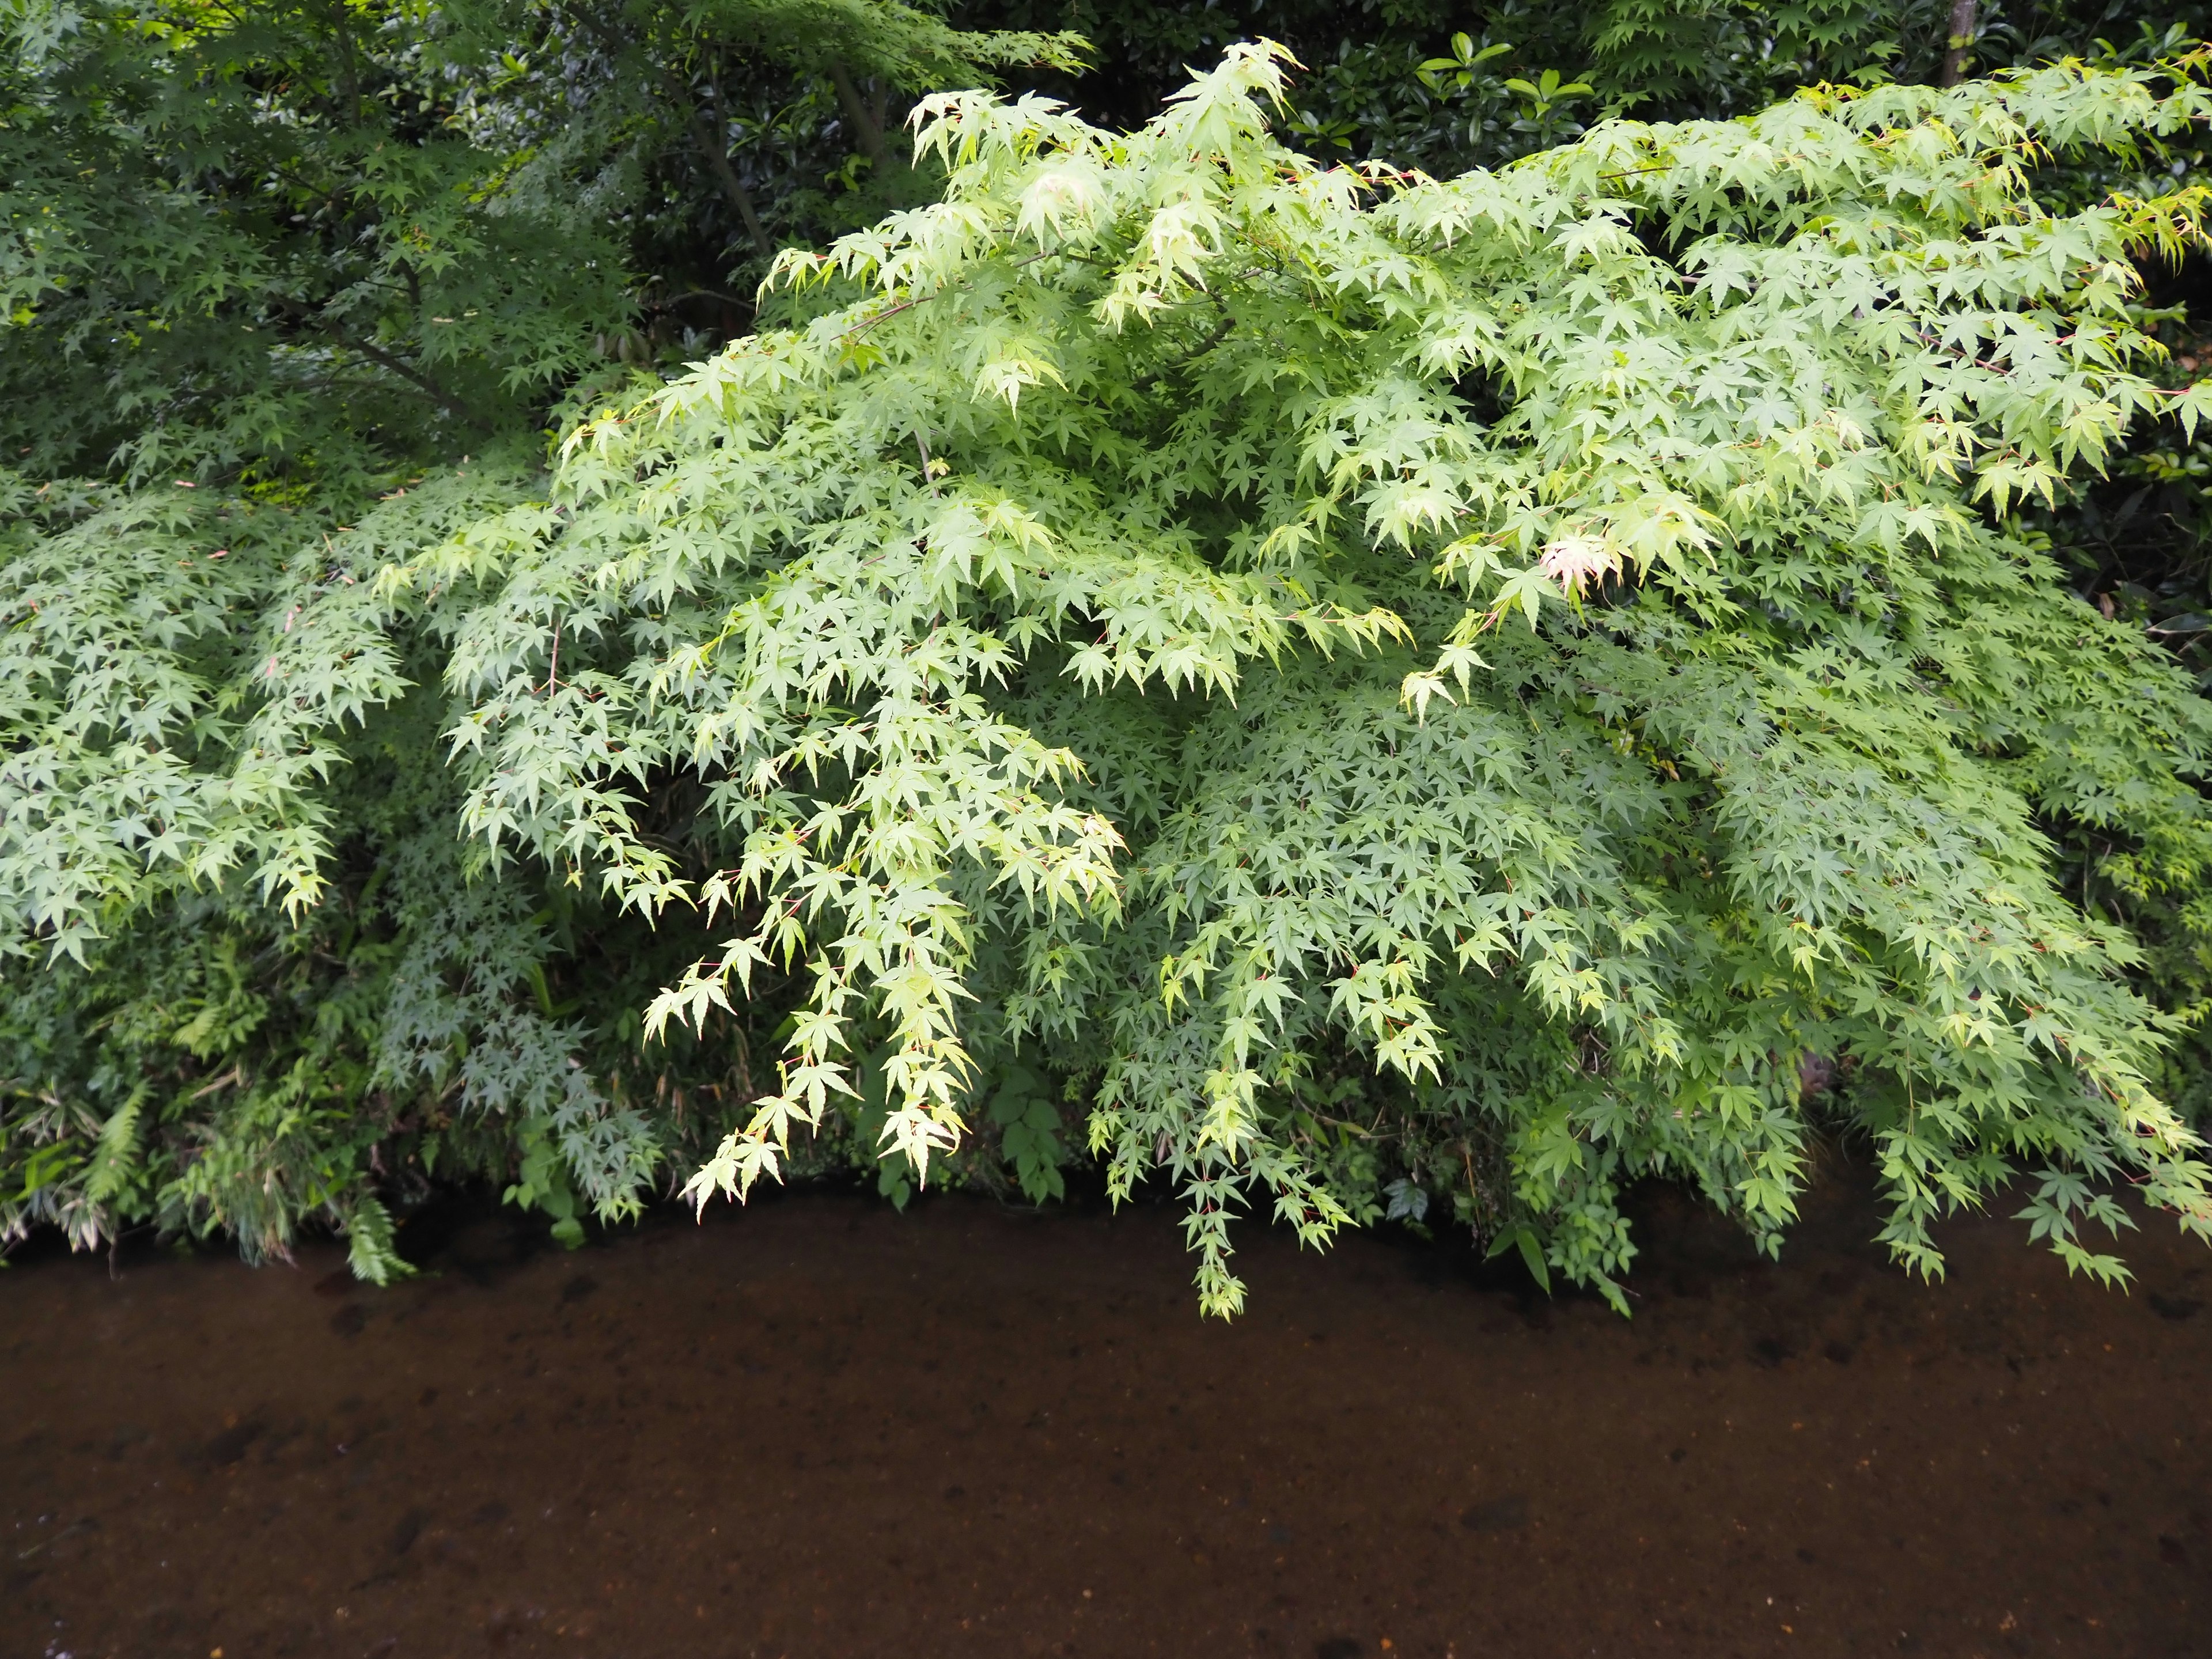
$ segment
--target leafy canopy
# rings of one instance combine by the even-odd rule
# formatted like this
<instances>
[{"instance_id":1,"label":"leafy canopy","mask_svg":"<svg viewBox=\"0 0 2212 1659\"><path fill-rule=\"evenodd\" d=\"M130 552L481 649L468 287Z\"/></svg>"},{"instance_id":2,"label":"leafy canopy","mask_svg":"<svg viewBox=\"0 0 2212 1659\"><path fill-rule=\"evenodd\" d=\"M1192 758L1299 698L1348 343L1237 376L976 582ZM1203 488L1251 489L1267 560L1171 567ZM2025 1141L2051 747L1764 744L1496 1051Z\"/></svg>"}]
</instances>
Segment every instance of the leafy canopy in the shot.
<instances>
[{"instance_id":1,"label":"leafy canopy","mask_svg":"<svg viewBox=\"0 0 2212 1659\"><path fill-rule=\"evenodd\" d=\"M959 1135L978 1026L1095 1078L1089 1133L1120 1191L1158 1164L1188 1193L1206 1305L1233 1310L1224 1220L1255 1187L1310 1237L1346 1217L1318 1151L1346 1073L1372 1072L1359 1111L1398 1119L1407 1178L1445 1187L1472 1139L1494 1135L1510 1182L1497 1220L1557 1269L1611 1290L1630 1253L1613 1197L1630 1175L1684 1174L1772 1241L1805 1156L1804 1056L1842 1057L1837 1109L1875 1137L1900 1255L1932 1268L1928 1219L2025 1166L2039 1176L2038 1225L2083 1266L2073 1220L2123 1170L2199 1231L2212 1225L2195 1138L2143 1085L2154 1020L2117 975L2132 947L2056 891L2043 818L2142 830L2197 818L2204 714L2178 673L2057 586L2050 562L1996 515L2104 453L2153 401L2128 254L2196 236L2195 195L2048 214L2029 188L2040 152L2155 139L2203 115L2195 84L2065 64L1963 90L1816 91L1733 125L1612 125L1510 169L1443 182L1307 165L1268 136L1280 54L1242 47L1138 135L1100 133L1042 102L951 94L926 102L918 142L951 168L945 201L779 267L784 280L865 283L874 293L799 330L742 343L639 409L590 422L564 446L571 517L538 556L575 570L594 638L712 559L744 566L715 635L596 670L570 702L486 702L471 828L529 843L646 908L672 894L611 790L652 763L701 768L745 856L702 891L750 924L654 1006L655 1019L698 1013L758 965L804 955L813 982L776 1091L689 1188L741 1191L843 1090L868 1020L889 1031L890 1136L919 1162ZM610 763L591 744L614 708L656 739Z\"/></svg>"},{"instance_id":2,"label":"leafy canopy","mask_svg":"<svg viewBox=\"0 0 2212 1659\"><path fill-rule=\"evenodd\" d=\"M1455 179L1313 164L1273 136L1283 54L1242 46L1138 133L1096 130L1046 99L944 93L918 106L917 149L946 171L943 198L775 268L811 320L752 336L570 429L549 490L512 463L437 471L325 541L231 507L128 504L223 549L114 564L98 517L25 540L8 574L10 705L0 881L16 939L89 960L141 918L243 883L313 919L352 836L417 837L419 911L450 869L487 895L551 890L704 952L652 1000L645 1035L687 1042L784 1010L774 1085L729 1121L685 1188L696 1202L781 1172L814 1130L939 1170L989 1129L1035 1195L1055 1181L1060 1103L1077 1104L1117 1195L1158 1170L1186 1195L1204 1307L1236 1310L1228 1224L1256 1199L1316 1241L1346 1221L1449 1205L1497 1243L1614 1299L1634 1250L1616 1198L1639 1175L1686 1178L1777 1248L1814 1134L1850 1126L1876 1146L1896 1253L1932 1273L1931 1219L2027 1172L2035 1228L2078 1267L2123 1273L2078 1237L2124 1178L2212 1237L2198 1139L2147 1085L2164 1021L2127 981L2136 945L2061 890L2054 836L2085 826L2137 846L2202 848L2208 719L2188 680L2150 643L2075 598L2015 512L2104 459L2137 417L2200 418L2203 397L2160 392L2132 258L2199 239L2197 191L2054 210L2035 191L2049 155L2151 150L2207 113L2191 64L2131 70L2066 63L1957 88L1817 88L1738 122L1602 123L1571 143ZM451 1082L526 971L476 954L448 898L377 1075ZM520 1106L615 1205L661 1156L643 1119L585 1082ZM374 753L421 772L406 721L434 725L450 763L413 787L414 828L364 825L345 776ZM540 983L541 1057L575 1047Z\"/></svg>"}]
</instances>

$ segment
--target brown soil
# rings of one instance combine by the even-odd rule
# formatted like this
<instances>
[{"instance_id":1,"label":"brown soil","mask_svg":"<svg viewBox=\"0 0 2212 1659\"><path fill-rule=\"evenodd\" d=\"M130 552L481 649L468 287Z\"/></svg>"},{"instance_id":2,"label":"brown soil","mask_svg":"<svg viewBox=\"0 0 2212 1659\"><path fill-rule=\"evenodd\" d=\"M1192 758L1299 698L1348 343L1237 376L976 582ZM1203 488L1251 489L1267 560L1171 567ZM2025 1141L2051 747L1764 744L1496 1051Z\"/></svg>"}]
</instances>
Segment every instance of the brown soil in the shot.
<instances>
[{"instance_id":1,"label":"brown soil","mask_svg":"<svg viewBox=\"0 0 2212 1659\"><path fill-rule=\"evenodd\" d=\"M431 1273L382 1292L353 1285L328 1247L288 1269L126 1253L116 1281L102 1260L49 1256L0 1274L0 1651L9 1656L578 1656L580 1659L892 1655L1697 1656L2212 1655L2212 1441L2198 1431L2212 1368L2212 1255L2153 1217L2129 1249L2142 1279L2128 1296L2070 1281L2008 1220L1951 1225L1949 1283L1923 1287L1884 1265L1864 1191L1844 1180L1817 1192L1784 1263L1759 1264L1735 1235L1668 1193L1644 1196L1634 1319L1474 1270L1466 1247L1357 1237L1318 1256L1251 1227L1242 1249L1252 1310L1231 1328L1198 1318L1172 1208L1030 1215L939 1198L908 1214L819 1192L709 1213L702 1228L669 1217L570 1256L520 1220L465 1207L425 1215L402 1236Z\"/></svg>"}]
</instances>

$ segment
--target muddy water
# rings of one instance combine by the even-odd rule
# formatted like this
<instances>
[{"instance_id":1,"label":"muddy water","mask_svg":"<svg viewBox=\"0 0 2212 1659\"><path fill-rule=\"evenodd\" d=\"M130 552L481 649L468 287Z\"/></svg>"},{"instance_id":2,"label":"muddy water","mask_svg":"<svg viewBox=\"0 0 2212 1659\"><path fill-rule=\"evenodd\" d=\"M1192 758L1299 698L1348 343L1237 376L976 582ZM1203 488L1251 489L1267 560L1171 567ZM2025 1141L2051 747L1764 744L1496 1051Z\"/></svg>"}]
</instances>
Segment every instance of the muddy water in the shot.
<instances>
[{"instance_id":1,"label":"muddy water","mask_svg":"<svg viewBox=\"0 0 2212 1659\"><path fill-rule=\"evenodd\" d=\"M479 1208L426 1214L402 1238L430 1271L384 1292L353 1286L327 1249L259 1273L221 1258L39 1259L0 1273L0 1652L9 1656L580 1656L1145 1655L1446 1656L2204 1655L2212 1583L2212 1254L2147 1228L2132 1296L2072 1283L2003 1220L1951 1226L1952 1281L1930 1291L1883 1266L1865 1193L1844 1177L1822 1188L1783 1264L1759 1265L1730 1232L1664 1194L1645 1195L1635 1319L1471 1271L1466 1250L1367 1237L1317 1257L1253 1230L1243 1249L1252 1311L1231 1328L1197 1319L1171 1209L1026 1216L976 1200L934 1200L904 1216L844 1195L793 1194L693 1226L671 1217L573 1255L538 1247L535 1231Z\"/></svg>"}]
</instances>

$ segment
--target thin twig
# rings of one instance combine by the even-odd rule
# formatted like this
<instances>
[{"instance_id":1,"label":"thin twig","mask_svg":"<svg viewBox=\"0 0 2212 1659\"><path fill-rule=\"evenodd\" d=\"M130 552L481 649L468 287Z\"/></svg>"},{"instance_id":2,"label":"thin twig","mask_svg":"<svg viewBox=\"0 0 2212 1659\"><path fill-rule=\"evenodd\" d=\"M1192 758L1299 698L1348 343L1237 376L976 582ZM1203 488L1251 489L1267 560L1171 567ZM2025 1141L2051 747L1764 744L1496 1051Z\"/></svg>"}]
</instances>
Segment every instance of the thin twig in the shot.
<instances>
[{"instance_id":1,"label":"thin twig","mask_svg":"<svg viewBox=\"0 0 2212 1659\"><path fill-rule=\"evenodd\" d=\"M188 1097L191 1101L195 1102L221 1088L240 1082L242 1077L241 1066L234 1065L230 1070L209 1081Z\"/></svg>"},{"instance_id":2,"label":"thin twig","mask_svg":"<svg viewBox=\"0 0 2212 1659\"><path fill-rule=\"evenodd\" d=\"M840 336L840 339L848 339L900 313L940 296L948 290L941 289L904 301L855 325ZM1016 262L1009 269L1018 270L1051 255L1055 250L1046 250Z\"/></svg>"}]
</instances>

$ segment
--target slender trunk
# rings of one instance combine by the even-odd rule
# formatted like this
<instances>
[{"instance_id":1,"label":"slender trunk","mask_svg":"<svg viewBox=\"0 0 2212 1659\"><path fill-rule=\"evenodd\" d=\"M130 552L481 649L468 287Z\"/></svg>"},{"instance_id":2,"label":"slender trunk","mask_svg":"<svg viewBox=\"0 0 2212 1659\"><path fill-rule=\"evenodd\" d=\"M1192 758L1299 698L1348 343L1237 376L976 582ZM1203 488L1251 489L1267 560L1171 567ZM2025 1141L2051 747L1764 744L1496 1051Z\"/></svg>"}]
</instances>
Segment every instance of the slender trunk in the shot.
<instances>
[{"instance_id":1,"label":"slender trunk","mask_svg":"<svg viewBox=\"0 0 2212 1659\"><path fill-rule=\"evenodd\" d=\"M1940 84L1946 88L1956 85L1963 79L1975 40L1978 17L1977 0L1954 0L1950 15L1949 33L1939 78Z\"/></svg>"},{"instance_id":2,"label":"slender trunk","mask_svg":"<svg viewBox=\"0 0 2212 1659\"><path fill-rule=\"evenodd\" d=\"M881 125L872 117L847 67L841 62L832 61L828 70L845 115L853 126L858 143L874 165L878 179L886 175L890 167Z\"/></svg>"},{"instance_id":3,"label":"slender trunk","mask_svg":"<svg viewBox=\"0 0 2212 1659\"><path fill-rule=\"evenodd\" d=\"M332 7L333 27L338 46L341 93L345 103L344 118L349 126L360 119L361 87L355 47L343 4Z\"/></svg>"}]
</instances>

